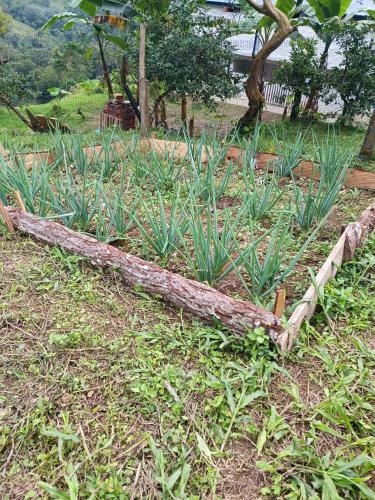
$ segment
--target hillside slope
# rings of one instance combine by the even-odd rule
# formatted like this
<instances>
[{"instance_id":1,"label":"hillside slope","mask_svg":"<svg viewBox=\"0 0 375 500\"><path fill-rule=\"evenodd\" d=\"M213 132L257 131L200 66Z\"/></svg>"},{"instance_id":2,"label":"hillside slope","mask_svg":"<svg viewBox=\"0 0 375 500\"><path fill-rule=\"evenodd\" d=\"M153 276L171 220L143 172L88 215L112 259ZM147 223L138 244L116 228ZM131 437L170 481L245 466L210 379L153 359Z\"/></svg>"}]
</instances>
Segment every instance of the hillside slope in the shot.
<instances>
[{"instance_id":1,"label":"hillside slope","mask_svg":"<svg viewBox=\"0 0 375 500\"><path fill-rule=\"evenodd\" d=\"M0 9L9 14L13 19L10 29L10 31L18 34L29 33L33 32L41 27L52 15L65 9L69 6L69 2L65 0L37 0L31 3L29 0L0 0Z\"/></svg>"}]
</instances>

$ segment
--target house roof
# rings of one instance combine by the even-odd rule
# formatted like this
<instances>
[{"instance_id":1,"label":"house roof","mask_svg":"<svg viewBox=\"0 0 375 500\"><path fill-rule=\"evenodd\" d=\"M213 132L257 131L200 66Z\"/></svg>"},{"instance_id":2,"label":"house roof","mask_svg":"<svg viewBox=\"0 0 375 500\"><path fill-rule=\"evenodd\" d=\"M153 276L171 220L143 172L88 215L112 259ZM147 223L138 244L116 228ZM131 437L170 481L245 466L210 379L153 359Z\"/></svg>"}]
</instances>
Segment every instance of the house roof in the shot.
<instances>
[{"instance_id":1,"label":"house roof","mask_svg":"<svg viewBox=\"0 0 375 500\"><path fill-rule=\"evenodd\" d=\"M242 56L251 58L252 57L255 38L255 35L242 34L231 37L230 39L235 49L235 53ZM277 61L288 60L290 55L291 49L290 38L288 38L273 52L269 58L270 60ZM317 53L320 54L324 51L324 43L318 38L313 30L308 27L302 26L298 28L298 32L305 38L314 38L317 42ZM341 62L342 56L340 55L338 46L334 43L333 43L330 48L328 60L328 68L336 66Z\"/></svg>"},{"instance_id":2,"label":"house roof","mask_svg":"<svg viewBox=\"0 0 375 500\"><path fill-rule=\"evenodd\" d=\"M243 57L248 58L252 56L254 50L255 34L240 34L229 38L235 49L235 53ZM236 3L226 0L207 0L206 2L211 16L240 20L246 17L240 12L224 12L222 8L226 5ZM290 37L283 42L281 46L274 51L269 59L275 61L288 60L291 52ZM360 15L366 9L372 7L373 0L353 0L348 12L353 15ZM306 26L299 26L298 31L304 38L314 38L317 42L317 51L320 55L324 49L324 43L319 39L311 28ZM328 60L328 68L333 67L338 65L342 59L337 44L333 43L330 48Z\"/></svg>"},{"instance_id":3,"label":"house roof","mask_svg":"<svg viewBox=\"0 0 375 500\"><path fill-rule=\"evenodd\" d=\"M374 7L373 0L353 0L348 10L349 14L359 14L365 10L365 9L369 9ZM239 4L236 0L230 1L232 0L206 0L206 4L211 5L223 6L228 5L234 5L239 6Z\"/></svg>"},{"instance_id":4,"label":"house roof","mask_svg":"<svg viewBox=\"0 0 375 500\"><path fill-rule=\"evenodd\" d=\"M238 2L234 1L226 0L206 0L206 4L209 4L221 6L227 6L232 5L239 6Z\"/></svg>"}]
</instances>

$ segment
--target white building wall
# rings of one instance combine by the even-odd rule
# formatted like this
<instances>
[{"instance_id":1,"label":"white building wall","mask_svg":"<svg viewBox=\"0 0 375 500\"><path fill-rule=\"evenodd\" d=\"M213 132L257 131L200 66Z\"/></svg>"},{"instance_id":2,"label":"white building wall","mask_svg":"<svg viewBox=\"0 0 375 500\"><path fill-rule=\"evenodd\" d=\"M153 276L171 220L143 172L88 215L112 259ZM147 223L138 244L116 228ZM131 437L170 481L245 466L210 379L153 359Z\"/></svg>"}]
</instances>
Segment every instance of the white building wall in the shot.
<instances>
[{"instance_id":1,"label":"white building wall","mask_svg":"<svg viewBox=\"0 0 375 500\"><path fill-rule=\"evenodd\" d=\"M234 36L229 39L233 44L236 55L248 58L253 55L255 34L250 35L245 33ZM224 6L212 5L207 5L207 9L210 15L214 17L219 17L238 22L246 18L241 12L224 12ZM273 61L283 61L289 59L291 50L290 38L287 38L279 48L274 51L269 59ZM324 51L324 44L316 35L312 28L304 26L299 26L298 31L303 37L315 39L317 43L317 52L319 56ZM373 8L373 0L353 0L349 11L352 15L363 13L365 9ZM333 113L339 113L343 104L340 98L337 98L335 102L326 105L323 101L319 101L319 112L324 114ZM338 46L334 41L330 48L328 58L328 68L334 67L340 64L342 59ZM238 98L246 104L246 97L243 92ZM223 4L228 3L223 0Z\"/></svg>"}]
</instances>

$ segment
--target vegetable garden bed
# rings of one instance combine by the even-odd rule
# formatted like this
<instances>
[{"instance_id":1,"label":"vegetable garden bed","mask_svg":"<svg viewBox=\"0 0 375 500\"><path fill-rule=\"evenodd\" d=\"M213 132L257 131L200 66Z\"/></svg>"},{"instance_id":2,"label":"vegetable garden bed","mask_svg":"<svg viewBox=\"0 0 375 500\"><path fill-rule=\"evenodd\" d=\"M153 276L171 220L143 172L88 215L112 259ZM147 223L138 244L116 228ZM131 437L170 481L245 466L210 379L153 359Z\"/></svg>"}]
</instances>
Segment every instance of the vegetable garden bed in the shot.
<instances>
[{"instance_id":1,"label":"vegetable garden bed","mask_svg":"<svg viewBox=\"0 0 375 500\"><path fill-rule=\"evenodd\" d=\"M213 140L209 143L203 138L196 143L188 142L181 148L180 143L171 143L166 147L140 141L135 137L131 142L114 144L110 138L99 148L85 148L77 136L57 136L54 150L46 162L33 162L31 166L25 159L11 155L10 161L3 161L0 173L0 196L4 203L9 203L15 191L19 191L27 211L43 218L55 218L71 229L95 236L99 241L112 244L129 253L156 263L162 268L211 286L229 297L252 302L263 309L272 309L277 288L284 287L287 292L287 314L293 310L310 278L310 270L319 267L341 234L341 229L370 204L371 195L366 192L344 190L343 186L351 161L350 151L337 151L334 135L320 148L319 180L296 178L293 173L299 163L303 148L302 139L285 149L266 172L257 170L257 133L243 152L240 163L228 160L228 146ZM252 326L267 326L259 321Z\"/></svg>"}]
</instances>

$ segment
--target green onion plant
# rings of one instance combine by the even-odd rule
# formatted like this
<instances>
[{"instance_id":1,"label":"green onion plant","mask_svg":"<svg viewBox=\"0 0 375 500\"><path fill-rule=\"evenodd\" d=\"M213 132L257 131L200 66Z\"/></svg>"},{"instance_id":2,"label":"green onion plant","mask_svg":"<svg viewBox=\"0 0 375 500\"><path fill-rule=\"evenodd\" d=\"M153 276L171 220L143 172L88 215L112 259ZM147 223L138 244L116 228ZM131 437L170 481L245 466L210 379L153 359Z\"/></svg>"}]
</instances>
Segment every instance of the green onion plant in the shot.
<instances>
[{"instance_id":1,"label":"green onion plant","mask_svg":"<svg viewBox=\"0 0 375 500\"><path fill-rule=\"evenodd\" d=\"M188 211L189 219L189 231L192 237L192 247L189 246L186 240L182 239L183 247L183 254L191 270L198 281L205 282L211 285L217 283L223 279L231 272L242 263L249 251L249 248L239 250L236 237L241 228L241 222L243 218L243 213L240 209L235 218L229 210L224 215L223 221L220 221L215 198L211 201L208 202L206 210L201 210L191 201ZM260 241L255 241L251 245L257 245Z\"/></svg>"},{"instance_id":2,"label":"green onion plant","mask_svg":"<svg viewBox=\"0 0 375 500\"><path fill-rule=\"evenodd\" d=\"M246 165L243 169L243 176L245 191L243 199L243 204L244 210L250 220L260 220L269 214L274 207L283 195L284 191L279 188L275 174L267 173L262 172L262 175L257 178L255 174L255 169Z\"/></svg>"},{"instance_id":3,"label":"green onion plant","mask_svg":"<svg viewBox=\"0 0 375 500\"><path fill-rule=\"evenodd\" d=\"M304 149L305 143L305 135L300 130L296 136L293 142L291 143L286 140L278 142L277 149L278 158L273 162L274 170L277 175L281 177L284 176L286 177L291 175L294 169L299 165L302 153Z\"/></svg>"},{"instance_id":4,"label":"green onion plant","mask_svg":"<svg viewBox=\"0 0 375 500\"><path fill-rule=\"evenodd\" d=\"M150 248L161 258L167 258L176 248L188 229L188 221L185 209L181 202L179 192L174 197L169 211L162 197L160 192L157 192L158 208L154 207L152 202L148 204L142 199L142 206L147 229L140 218L135 215L133 216L136 225L140 231L146 248Z\"/></svg>"},{"instance_id":5,"label":"green onion plant","mask_svg":"<svg viewBox=\"0 0 375 500\"><path fill-rule=\"evenodd\" d=\"M307 247L316 237L324 221L324 218L317 227L307 238L299 248L297 252L291 260L287 262L287 256L293 244L291 220L290 214L286 213L281 215L275 226L264 235L264 237L270 234L265 252L262 257L258 254L257 247L250 247L250 251L243 261L243 269L237 270L242 282L251 297L265 297L271 293L286 280L300 260ZM247 286L246 277L250 280L250 287Z\"/></svg>"}]
</instances>

